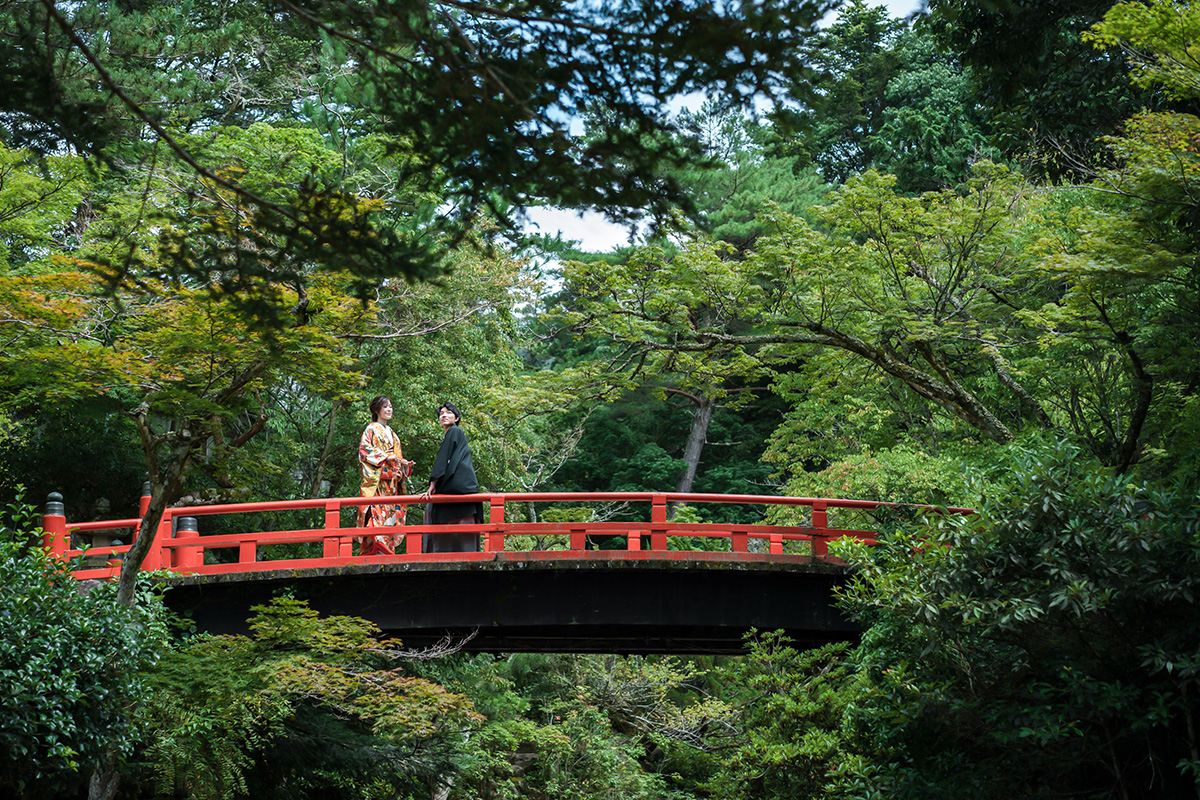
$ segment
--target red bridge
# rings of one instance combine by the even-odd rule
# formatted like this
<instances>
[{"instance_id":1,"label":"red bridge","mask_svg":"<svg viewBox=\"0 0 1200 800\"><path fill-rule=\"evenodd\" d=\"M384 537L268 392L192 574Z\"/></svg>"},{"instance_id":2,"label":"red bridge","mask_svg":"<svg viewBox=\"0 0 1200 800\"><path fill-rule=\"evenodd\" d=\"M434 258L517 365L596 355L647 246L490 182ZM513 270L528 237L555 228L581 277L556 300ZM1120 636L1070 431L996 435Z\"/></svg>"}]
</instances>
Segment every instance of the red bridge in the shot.
<instances>
[{"instance_id":1,"label":"red bridge","mask_svg":"<svg viewBox=\"0 0 1200 800\"><path fill-rule=\"evenodd\" d=\"M449 501L478 500L491 510L487 524L355 528L358 507L384 501L420 505L419 497L322 499L171 508L165 512L143 570L167 570L168 604L191 615L200 631L245 632L249 608L283 592L307 600L319 612L365 617L415 647L447 636L473 636L466 649L499 651L739 653L747 629L784 630L803 647L856 636L858 630L833 604L833 590L847 577L844 563L828 554L829 541L847 536L873 542L874 532L828 527L831 509L877 510L888 508L970 514L968 509L942 509L866 501L738 495L655 493L494 493L432 499ZM59 557L81 559L74 576L81 579L113 579L142 521L138 518L68 524L54 495L43 518L44 544ZM809 524L797 526L670 521L667 508L674 503L802 507ZM506 511L538 503L623 503L649 522L507 522ZM421 536L471 533L481 536L480 552L421 553ZM356 555L358 539L384 532L404 538L395 555ZM288 530L200 533L202 527L234 529L238 526L277 527L281 517Z\"/></svg>"}]
</instances>

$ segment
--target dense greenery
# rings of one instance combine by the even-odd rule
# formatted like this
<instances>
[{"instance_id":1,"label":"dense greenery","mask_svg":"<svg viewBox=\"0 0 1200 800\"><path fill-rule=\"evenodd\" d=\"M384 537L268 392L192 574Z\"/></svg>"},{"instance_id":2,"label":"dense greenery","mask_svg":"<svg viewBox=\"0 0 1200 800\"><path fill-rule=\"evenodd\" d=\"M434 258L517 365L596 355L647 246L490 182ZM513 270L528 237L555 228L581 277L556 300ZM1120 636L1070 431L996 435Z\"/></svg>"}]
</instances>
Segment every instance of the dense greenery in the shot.
<instances>
[{"instance_id":1,"label":"dense greenery","mask_svg":"<svg viewBox=\"0 0 1200 800\"><path fill-rule=\"evenodd\" d=\"M901 21L861 0L717 5L671 0L599 4L536 0L500 6L456 2L44 2L0 3L0 498L9 508L0 539L0 793L19 797L672 798L1172 798L1200 796L1200 622L1194 610L1200 575L1200 122L1200 9L1178 1L929 0L927 16ZM322 617L286 595L256 610L249 636L207 636L170 625L133 552L118 583L81 586L43 552L27 500L62 490L71 520L131 516L148 478L151 525L171 504L355 495L367 399L390 395L396 430L422 484L441 436L432 412L445 399L461 407L482 487L499 490L670 490L845 497L977 507L969 519L901 512L839 522L880 531L879 544L840 549L856 574L841 601L865 626L861 642L800 652L776 632L749 632L743 658L414 653L360 619ZM512 220L541 201L650 221L637 245L602 254L516 238ZM620 517L623 508L538 505L508 512L541 519ZM681 506L672 513L758 523L756 511ZM694 90L711 96L700 108L671 115L666 102Z\"/></svg>"},{"instance_id":2,"label":"dense greenery","mask_svg":"<svg viewBox=\"0 0 1200 800\"><path fill-rule=\"evenodd\" d=\"M300 602L282 597L266 607L257 607L250 621L252 636L196 636L165 657L150 676L147 706L155 736L142 751L137 773L153 791L169 796L216 798L241 795L276 798L304 796L395 796L408 793L453 771L456 750L480 720L469 700L423 678L408 675L398 666L405 656L399 642L380 637L378 629L362 620L342 617L321 618Z\"/></svg>"},{"instance_id":3,"label":"dense greenery","mask_svg":"<svg viewBox=\"0 0 1200 800\"><path fill-rule=\"evenodd\" d=\"M134 709L148 694L149 673L169 647L163 604L144 578L138 585L142 601L131 609L115 602L116 584L93 582L82 585L70 573L70 565L46 555L32 521L32 510L20 503L8 506L0 526L0 682L0 788L7 797L77 797L89 778L89 765L109 751L121 762L134 757L151 728Z\"/></svg>"},{"instance_id":4,"label":"dense greenery","mask_svg":"<svg viewBox=\"0 0 1200 800\"><path fill-rule=\"evenodd\" d=\"M917 532L887 536L870 552L858 547L851 557L859 569L846 601L868 627L855 659L864 683L847 714L846 725L865 755L842 774L889 797L923 797L959 794L974 797L1185 797L1200 790L1200 745L1192 721L1200 710L1196 596L1200 588L1200 506L1192 496L1137 483L1098 466L1072 446L1059 444L1021 454L1010 479L981 506L979 520L939 519Z\"/></svg>"}]
</instances>

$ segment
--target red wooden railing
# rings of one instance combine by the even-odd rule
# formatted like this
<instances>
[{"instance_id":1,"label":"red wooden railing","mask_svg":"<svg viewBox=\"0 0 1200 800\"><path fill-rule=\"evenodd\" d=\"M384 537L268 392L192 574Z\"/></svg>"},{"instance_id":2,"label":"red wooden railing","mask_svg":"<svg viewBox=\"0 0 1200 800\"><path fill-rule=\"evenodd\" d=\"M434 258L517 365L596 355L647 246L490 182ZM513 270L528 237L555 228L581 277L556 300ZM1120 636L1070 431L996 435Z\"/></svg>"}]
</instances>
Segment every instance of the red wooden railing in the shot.
<instances>
[{"instance_id":1,"label":"red wooden railing","mask_svg":"<svg viewBox=\"0 0 1200 800\"><path fill-rule=\"evenodd\" d=\"M828 513L833 509L909 508L931 512L972 513L970 509L933 507L853 500L743 495L611 492L607 493L493 493L432 498L432 502L481 501L491 512L485 524L444 526L409 525L393 528L343 527L342 510L383 502L419 505L424 502L417 495L388 498L337 498L168 508L154 533L155 541L141 568L193 574L241 573L287 568L301 569L387 561L458 561L489 560L502 551L541 560L584 556L589 536L626 536L628 541L620 558L635 559L696 557L685 549L684 537L722 538L728 542L721 552L704 551L705 557L737 560L757 551L786 558L784 542L806 542L808 552L790 555L827 560L829 541L848 536L873 542L873 531L829 528ZM73 572L78 579L115 577L131 544L70 549L72 534L95 535L119 532L132 543L142 521L136 518L68 524L59 505L50 504L43 518L44 544L54 554L64 560L86 555L90 564ZM810 509L808 526L676 522L667 520L669 503L707 503L800 506ZM506 522L507 503L649 503L649 522ZM201 535L189 525L178 525L178 519L302 510L323 512L323 526L296 530ZM421 535L461 534L472 532L482 535L481 552L421 553ZM404 550L393 555L355 555L356 539L381 533L404 537ZM321 556L262 558L264 545L321 543ZM509 536L560 536L559 549L528 551L506 549ZM207 551L237 548L237 562L216 563L204 557ZM143 496L140 511L144 515L149 499ZM752 539L764 543L751 549Z\"/></svg>"}]
</instances>

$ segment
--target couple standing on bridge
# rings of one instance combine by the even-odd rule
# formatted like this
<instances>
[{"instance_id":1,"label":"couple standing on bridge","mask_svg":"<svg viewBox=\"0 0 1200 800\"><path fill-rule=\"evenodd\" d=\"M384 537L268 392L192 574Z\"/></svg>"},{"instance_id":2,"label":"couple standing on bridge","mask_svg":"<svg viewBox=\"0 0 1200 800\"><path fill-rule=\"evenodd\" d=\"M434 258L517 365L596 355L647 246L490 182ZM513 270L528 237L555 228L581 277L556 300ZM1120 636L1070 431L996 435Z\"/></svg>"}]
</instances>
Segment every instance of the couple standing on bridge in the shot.
<instances>
[{"instance_id":1,"label":"couple standing on bridge","mask_svg":"<svg viewBox=\"0 0 1200 800\"><path fill-rule=\"evenodd\" d=\"M359 448L362 476L360 497L386 497L398 495L405 479L412 475L415 462L404 459L398 437L389 424L393 411L391 400L380 394L369 403L372 420L362 435ZM426 501L434 494L447 495L475 494L478 487L467 439L459 426L462 414L451 402L439 405L437 418L444 431L444 437L434 463L428 488L420 497ZM426 503L423 524L474 524L482 521L482 502ZM407 506L403 504L378 504L361 507L357 527L391 527L405 525ZM422 552L454 552L475 551L479 549L478 535L474 533L457 534L424 534ZM362 539L360 555L393 554L402 538L396 535L380 534Z\"/></svg>"}]
</instances>

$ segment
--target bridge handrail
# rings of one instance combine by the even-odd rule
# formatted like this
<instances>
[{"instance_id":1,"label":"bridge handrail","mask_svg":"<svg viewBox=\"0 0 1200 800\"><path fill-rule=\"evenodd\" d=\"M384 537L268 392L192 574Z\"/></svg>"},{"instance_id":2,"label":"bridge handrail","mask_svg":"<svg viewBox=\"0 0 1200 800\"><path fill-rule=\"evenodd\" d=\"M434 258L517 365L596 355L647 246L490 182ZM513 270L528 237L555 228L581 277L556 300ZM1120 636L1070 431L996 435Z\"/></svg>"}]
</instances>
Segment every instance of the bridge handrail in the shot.
<instances>
[{"instance_id":1,"label":"bridge handrail","mask_svg":"<svg viewBox=\"0 0 1200 800\"><path fill-rule=\"evenodd\" d=\"M479 502L490 503L493 498L522 502L653 501L660 498L667 503L707 502L713 503L768 505L809 506L824 504L828 508L862 509L869 510L882 507L912 508L926 511L965 514L973 513L973 509L919 504L834 498L822 498L702 493L653 492L494 492L469 495L435 495L425 500L421 495L403 495L380 497L356 497L305 499L172 507L163 512L174 516L190 516L235 513L249 513L324 508L332 501L339 502L343 508L383 503L415 505L431 502ZM72 530L99 530L135 527L141 523L141 518L67 523Z\"/></svg>"},{"instance_id":2,"label":"bridge handrail","mask_svg":"<svg viewBox=\"0 0 1200 800\"><path fill-rule=\"evenodd\" d=\"M537 501L561 501L625 499L652 501L657 498L662 498L669 503L703 502L737 504L807 506L824 504L828 508L839 508L871 510L882 507L911 508L937 513L942 512L962 514L974 513L973 509L886 501L874 501L837 498L824 498L706 493L652 492L595 492L589 493L551 492L510 492L501 494L508 499L522 502ZM480 494L469 497L485 498L490 495Z\"/></svg>"},{"instance_id":3,"label":"bridge handrail","mask_svg":"<svg viewBox=\"0 0 1200 800\"><path fill-rule=\"evenodd\" d=\"M692 536L729 538L731 546L722 555L733 557L749 553L749 540L767 540L770 555L784 556L783 541L811 542L811 558L828 558L828 542L847 535L872 542L874 532L829 528L827 513L832 509L907 508L928 513L971 514L972 509L865 500L664 492L497 492L468 495L361 497L327 498L176 507L165 510L143 568L207 573L262 570L267 564L275 567L328 566L372 560L436 560L457 561L490 558L505 549L506 535L569 536L568 550L586 550L589 534L627 536L627 552L685 554L670 548L670 539ZM429 502L480 502L490 508L490 522L475 525L443 526L410 525L384 529L341 526L341 510L379 503L417 505ZM505 505L510 502L622 502L651 504L650 522L505 522ZM667 520L668 503L715 503L772 506L806 506L812 509L809 525L780 525L676 522ZM182 517L324 509L324 526L285 531L201 535L195 531L176 529ZM68 559L85 553L68 547L70 534L120 530L140 531L140 518L68 523L61 514L48 513L43 518L46 546L57 556ZM481 553L421 553L422 534L482 533L484 541ZM78 578L114 576L131 544L88 548L89 557L107 562L75 573ZM266 544L322 542L323 556L259 561L257 547ZM404 537L407 552L390 555L354 555L354 540L381 533ZM205 564L204 552L210 549L237 547L240 555L236 564ZM143 514L149 499L143 496Z\"/></svg>"}]
</instances>

